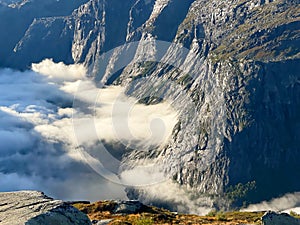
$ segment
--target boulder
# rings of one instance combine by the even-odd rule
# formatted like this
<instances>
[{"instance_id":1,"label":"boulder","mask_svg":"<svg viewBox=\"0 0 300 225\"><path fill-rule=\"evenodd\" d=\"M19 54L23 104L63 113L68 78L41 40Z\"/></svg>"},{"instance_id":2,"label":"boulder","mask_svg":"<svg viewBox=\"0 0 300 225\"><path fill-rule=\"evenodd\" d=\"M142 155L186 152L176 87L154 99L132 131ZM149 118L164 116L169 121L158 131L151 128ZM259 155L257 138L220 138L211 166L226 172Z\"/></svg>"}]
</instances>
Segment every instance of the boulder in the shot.
<instances>
[{"instance_id":1,"label":"boulder","mask_svg":"<svg viewBox=\"0 0 300 225\"><path fill-rule=\"evenodd\" d=\"M135 200L131 200L129 201L117 201L116 204L117 202L115 209L114 208L114 213L127 214L137 213L141 210L144 205L140 202Z\"/></svg>"},{"instance_id":2,"label":"boulder","mask_svg":"<svg viewBox=\"0 0 300 225\"><path fill-rule=\"evenodd\" d=\"M21 225L55 225L90 225L91 223L88 217L83 213L78 210L72 206L60 200L55 200L45 195L41 192L35 191L22 191L18 192L4 192L0 193L0 225L10 225L14 224Z\"/></svg>"},{"instance_id":3,"label":"boulder","mask_svg":"<svg viewBox=\"0 0 300 225\"><path fill-rule=\"evenodd\" d=\"M278 213L270 211L269 211L265 213L262 218L262 224L265 225L300 225L300 220L293 217L286 213Z\"/></svg>"}]
</instances>

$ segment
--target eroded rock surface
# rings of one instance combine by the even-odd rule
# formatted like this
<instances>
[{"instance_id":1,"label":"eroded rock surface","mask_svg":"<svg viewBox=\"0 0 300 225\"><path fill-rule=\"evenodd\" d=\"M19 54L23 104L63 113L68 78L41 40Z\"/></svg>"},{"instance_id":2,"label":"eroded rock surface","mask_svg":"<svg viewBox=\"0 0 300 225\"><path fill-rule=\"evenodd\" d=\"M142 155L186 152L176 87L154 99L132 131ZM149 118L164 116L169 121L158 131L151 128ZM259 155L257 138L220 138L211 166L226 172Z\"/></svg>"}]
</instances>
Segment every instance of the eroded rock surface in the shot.
<instances>
[{"instance_id":1,"label":"eroded rock surface","mask_svg":"<svg viewBox=\"0 0 300 225\"><path fill-rule=\"evenodd\" d=\"M8 192L0 193L0 225L13 225L11 224L19 225L55 225L87 225L92 224L86 215L75 208L59 200L55 200L45 195L41 192L35 191L21 191L19 192Z\"/></svg>"}]
</instances>

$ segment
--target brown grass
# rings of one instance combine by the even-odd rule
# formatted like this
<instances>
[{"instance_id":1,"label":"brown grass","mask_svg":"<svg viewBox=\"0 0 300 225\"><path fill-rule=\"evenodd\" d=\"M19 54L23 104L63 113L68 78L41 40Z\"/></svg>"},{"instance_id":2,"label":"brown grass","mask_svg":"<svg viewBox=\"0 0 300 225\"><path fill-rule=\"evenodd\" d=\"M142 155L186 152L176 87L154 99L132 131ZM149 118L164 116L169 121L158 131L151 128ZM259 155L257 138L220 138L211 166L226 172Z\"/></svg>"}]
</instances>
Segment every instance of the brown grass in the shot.
<instances>
[{"instance_id":1,"label":"brown grass","mask_svg":"<svg viewBox=\"0 0 300 225\"><path fill-rule=\"evenodd\" d=\"M134 214L125 215L119 214L114 214L113 211L116 203L112 201L101 201L90 204L83 204L81 203L72 205L81 211L87 214L91 220L113 219L109 224L111 225L124 224L140 225L161 224L167 224L198 225L236 225L244 223L261 224L259 219L263 216L263 212L240 212L236 211L232 212L217 212L211 213L206 216L191 215L183 214L176 214L166 210L150 206L145 206L141 212Z\"/></svg>"}]
</instances>

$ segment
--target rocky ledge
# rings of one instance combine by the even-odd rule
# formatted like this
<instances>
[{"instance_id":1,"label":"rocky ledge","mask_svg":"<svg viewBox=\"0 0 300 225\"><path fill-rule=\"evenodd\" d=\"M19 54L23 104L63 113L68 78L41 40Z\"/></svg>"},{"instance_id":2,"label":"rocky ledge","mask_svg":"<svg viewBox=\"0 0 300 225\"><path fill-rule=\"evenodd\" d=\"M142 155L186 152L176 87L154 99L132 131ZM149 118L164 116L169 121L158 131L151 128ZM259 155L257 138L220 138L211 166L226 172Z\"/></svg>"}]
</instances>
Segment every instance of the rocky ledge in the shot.
<instances>
[{"instance_id":1,"label":"rocky ledge","mask_svg":"<svg viewBox=\"0 0 300 225\"><path fill-rule=\"evenodd\" d=\"M18 192L6 192L0 193L0 224L3 225L48 225L90 225L91 223L88 217L83 213L74 207L60 200L55 200L45 195L41 192L35 191L22 191Z\"/></svg>"},{"instance_id":2,"label":"rocky ledge","mask_svg":"<svg viewBox=\"0 0 300 225\"><path fill-rule=\"evenodd\" d=\"M152 206L147 206L137 201L118 201L110 200L112 201L105 200L107 201L100 201L92 203L78 203L72 204L77 208L88 215L92 222L92 224L101 225L118 225L125 224L129 225L142 224L180 224L184 225L187 224L210 225L300 225L300 215L293 213L290 215L286 213L278 213L270 211L266 212L250 212L230 211L232 212L212 211L204 216L171 212L170 211Z\"/></svg>"},{"instance_id":3,"label":"rocky ledge","mask_svg":"<svg viewBox=\"0 0 300 225\"><path fill-rule=\"evenodd\" d=\"M21 191L19 192L8 192L0 193L0 224L5 225L89 225L93 224L102 225L106 224L110 225L125 224L180 224L231 225L242 225L240 224L256 225L260 224L265 225L300 225L299 215L293 213L292 216L286 213L265 212L219 212L213 211L205 216L190 215L171 212L167 210L151 206L147 206L137 201L100 201L93 203L83 201L79 202L64 202L60 200L55 200L38 191Z\"/></svg>"}]
</instances>

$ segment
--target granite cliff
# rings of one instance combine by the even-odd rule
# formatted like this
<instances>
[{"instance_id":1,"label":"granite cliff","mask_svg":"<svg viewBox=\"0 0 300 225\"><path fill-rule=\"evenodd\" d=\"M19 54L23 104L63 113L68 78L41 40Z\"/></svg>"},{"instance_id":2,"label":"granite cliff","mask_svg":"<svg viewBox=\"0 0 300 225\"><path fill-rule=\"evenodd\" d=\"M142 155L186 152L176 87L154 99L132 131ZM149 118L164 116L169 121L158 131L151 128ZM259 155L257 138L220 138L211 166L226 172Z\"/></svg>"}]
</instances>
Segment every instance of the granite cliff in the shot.
<instances>
[{"instance_id":1,"label":"granite cliff","mask_svg":"<svg viewBox=\"0 0 300 225\"><path fill-rule=\"evenodd\" d=\"M166 99L173 99L173 106L178 111L179 119L167 144L142 153L134 151L123 156L123 164L121 169L134 168L138 159L147 158L157 162L163 162L162 169L166 177L177 183L187 191L209 200L203 204L220 208L226 208L263 200L300 190L299 173L300 166L298 160L300 156L299 142L300 136L300 62L299 47L300 9L298 0L276 0L272 1L256 0L247 1L243 0L220 1L214 0L155 0L135 0L119 1L91 0L75 9L69 16L35 18L22 38L18 41L9 57L15 68L23 69L35 62L48 58L67 63L83 63L93 71L101 54L126 43L137 42L141 47L135 49L134 55L154 55L158 52L163 55L164 63L156 62L133 63L118 71L117 76L112 76L109 71L97 76L97 80L107 84L116 84L126 86L127 94L135 97L145 104L154 104ZM129 188L128 196L146 201L147 189L137 188ZM175 43L175 47L169 44L163 52L157 45L145 46L155 40ZM108 67L113 67L119 60L118 56L124 49L116 49L112 55ZM180 68L173 67L175 61L179 63ZM187 48L186 54L179 53ZM138 82L144 79L148 82Z\"/></svg>"}]
</instances>

